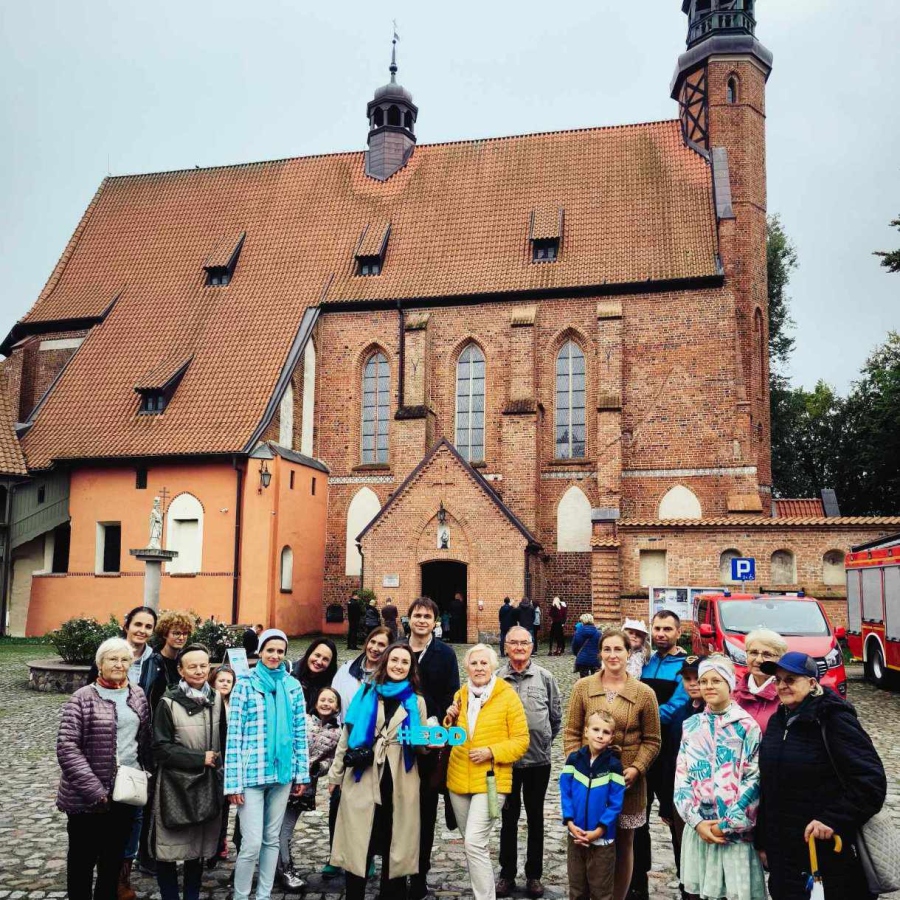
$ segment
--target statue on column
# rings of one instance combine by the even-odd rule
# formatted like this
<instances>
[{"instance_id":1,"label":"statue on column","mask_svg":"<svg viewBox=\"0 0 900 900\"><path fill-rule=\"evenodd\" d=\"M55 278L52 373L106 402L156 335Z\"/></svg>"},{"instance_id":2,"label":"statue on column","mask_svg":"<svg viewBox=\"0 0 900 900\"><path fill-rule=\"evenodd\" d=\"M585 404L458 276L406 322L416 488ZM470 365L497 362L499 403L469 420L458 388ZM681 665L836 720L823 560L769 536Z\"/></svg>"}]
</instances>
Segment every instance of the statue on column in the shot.
<instances>
[{"instance_id":1,"label":"statue on column","mask_svg":"<svg viewBox=\"0 0 900 900\"><path fill-rule=\"evenodd\" d=\"M150 537L148 545L148 549L161 549L161 543L163 528L163 519L160 506L160 498L155 496L152 510L150 514Z\"/></svg>"}]
</instances>

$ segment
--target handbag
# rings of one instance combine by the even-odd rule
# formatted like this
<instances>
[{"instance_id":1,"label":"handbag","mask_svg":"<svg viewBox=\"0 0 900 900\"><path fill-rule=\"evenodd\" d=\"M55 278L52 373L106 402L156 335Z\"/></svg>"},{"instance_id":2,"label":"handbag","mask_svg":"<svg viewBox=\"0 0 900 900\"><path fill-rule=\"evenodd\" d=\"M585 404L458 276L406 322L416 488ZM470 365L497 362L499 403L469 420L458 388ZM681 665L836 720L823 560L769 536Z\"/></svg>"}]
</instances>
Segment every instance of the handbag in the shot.
<instances>
[{"instance_id":1,"label":"handbag","mask_svg":"<svg viewBox=\"0 0 900 900\"><path fill-rule=\"evenodd\" d=\"M167 828L176 829L202 824L220 817L224 799L222 773L219 767L204 766L201 772L162 768L159 774L159 792L160 814L163 826ZM212 730L213 708L209 707L209 746L212 747Z\"/></svg>"},{"instance_id":2,"label":"handbag","mask_svg":"<svg viewBox=\"0 0 900 900\"><path fill-rule=\"evenodd\" d=\"M148 775L144 770L128 766L118 765L115 777L112 795L113 802L121 803L129 806L142 807L146 805L148 798Z\"/></svg>"},{"instance_id":3,"label":"handbag","mask_svg":"<svg viewBox=\"0 0 900 900\"><path fill-rule=\"evenodd\" d=\"M900 889L900 836L888 813L883 808L858 828L855 845L866 879L869 891L876 895L890 892ZM820 722L822 737L828 757L842 787L846 792L846 783L832 755L825 729L824 723Z\"/></svg>"},{"instance_id":4,"label":"handbag","mask_svg":"<svg viewBox=\"0 0 900 900\"><path fill-rule=\"evenodd\" d=\"M372 747L360 747L358 748L349 748L345 751L344 758L344 764L346 768L351 768L357 771L361 771L371 766L374 762L374 751Z\"/></svg>"}]
</instances>

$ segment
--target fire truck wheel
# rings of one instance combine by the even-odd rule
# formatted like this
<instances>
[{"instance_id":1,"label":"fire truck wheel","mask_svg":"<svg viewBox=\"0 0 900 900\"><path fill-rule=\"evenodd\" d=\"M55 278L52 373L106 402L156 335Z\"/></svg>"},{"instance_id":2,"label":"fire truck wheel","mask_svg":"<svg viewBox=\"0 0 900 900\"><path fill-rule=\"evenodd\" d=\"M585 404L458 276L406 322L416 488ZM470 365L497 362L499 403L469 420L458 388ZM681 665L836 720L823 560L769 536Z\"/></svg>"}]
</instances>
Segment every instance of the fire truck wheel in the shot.
<instances>
[{"instance_id":1,"label":"fire truck wheel","mask_svg":"<svg viewBox=\"0 0 900 900\"><path fill-rule=\"evenodd\" d=\"M866 673L867 679L880 688L885 689L890 688L890 672L885 664L884 656L880 647L876 642L870 645L868 656L866 663Z\"/></svg>"}]
</instances>

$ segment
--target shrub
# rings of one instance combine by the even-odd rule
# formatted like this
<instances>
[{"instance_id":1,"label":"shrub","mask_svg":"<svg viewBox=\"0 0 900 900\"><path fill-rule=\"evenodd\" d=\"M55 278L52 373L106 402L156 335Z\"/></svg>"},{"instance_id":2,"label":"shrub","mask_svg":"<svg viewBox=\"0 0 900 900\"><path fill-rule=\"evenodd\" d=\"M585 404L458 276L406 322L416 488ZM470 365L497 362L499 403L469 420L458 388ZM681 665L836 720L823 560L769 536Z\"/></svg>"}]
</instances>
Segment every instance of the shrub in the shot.
<instances>
[{"instance_id":1,"label":"shrub","mask_svg":"<svg viewBox=\"0 0 900 900\"><path fill-rule=\"evenodd\" d=\"M61 658L66 662L72 664L89 665L94 662L96 652L101 643L109 638L121 636L121 628L112 615L109 621L103 625L93 617L76 617L65 622L56 630L49 633L46 638L53 644Z\"/></svg>"},{"instance_id":2,"label":"shrub","mask_svg":"<svg viewBox=\"0 0 900 900\"><path fill-rule=\"evenodd\" d=\"M224 661L226 651L231 648L241 646L242 628L226 625L212 619L208 619L200 623L190 637L188 643L201 643L209 649L211 662L220 662Z\"/></svg>"}]
</instances>

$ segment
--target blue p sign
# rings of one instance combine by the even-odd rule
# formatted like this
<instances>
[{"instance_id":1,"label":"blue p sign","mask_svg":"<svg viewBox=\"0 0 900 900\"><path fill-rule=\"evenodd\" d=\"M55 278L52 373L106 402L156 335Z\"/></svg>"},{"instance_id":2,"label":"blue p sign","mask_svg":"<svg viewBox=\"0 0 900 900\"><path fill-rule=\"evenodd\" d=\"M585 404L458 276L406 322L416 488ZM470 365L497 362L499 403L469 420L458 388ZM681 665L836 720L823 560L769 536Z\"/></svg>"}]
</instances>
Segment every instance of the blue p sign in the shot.
<instances>
[{"instance_id":1,"label":"blue p sign","mask_svg":"<svg viewBox=\"0 0 900 900\"><path fill-rule=\"evenodd\" d=\"M731 561L731 577L733 581L756 581L755 570L755 558L733 558Z\"/></svg>"}]
</instances>

